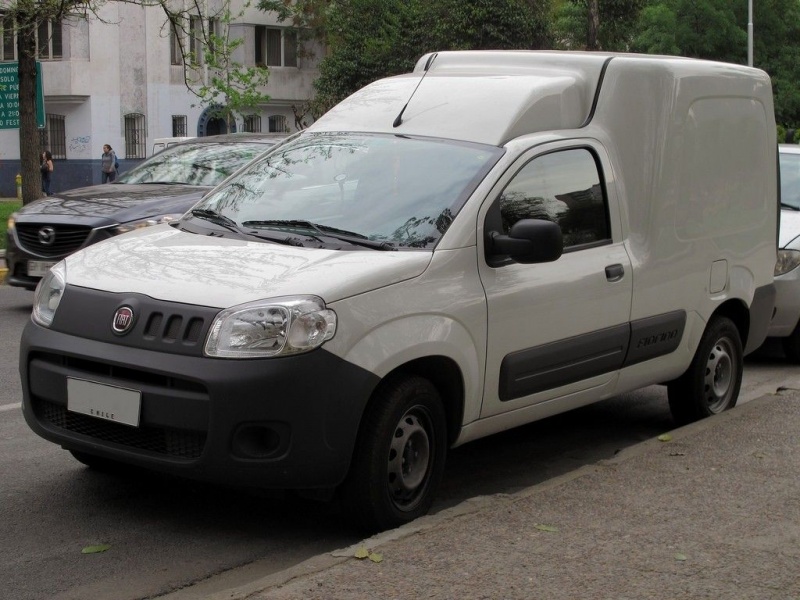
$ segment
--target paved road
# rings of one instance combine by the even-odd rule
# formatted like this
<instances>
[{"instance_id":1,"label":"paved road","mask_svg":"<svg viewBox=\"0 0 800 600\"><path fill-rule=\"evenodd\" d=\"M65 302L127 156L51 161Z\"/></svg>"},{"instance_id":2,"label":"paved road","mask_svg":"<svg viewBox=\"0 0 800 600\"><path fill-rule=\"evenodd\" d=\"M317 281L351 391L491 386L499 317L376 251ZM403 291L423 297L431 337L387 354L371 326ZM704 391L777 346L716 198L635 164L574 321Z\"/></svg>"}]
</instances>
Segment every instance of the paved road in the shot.
<instances>
[{"instance_id":1,"label":"paved road","mask_svg":"<svg viewBox=\"0 0 800 600\"><path fill-rule=\"evenodd\" d=\"M180 598L203 598L203 594L265 576L316 555L353 544L358 540L341 521L335 506L273 495L215 487L149 475L110 476L86 470L64 451L30 433L21 416L16 343L28 318L32 293L0 285L0 331L8 342L0 346L0 578L3 586L2 596L16 600L108 598L123 600L154 598L180 588ZM614 455L620 449L672 429L664 389L653 387L466 445L452 452L435 512L474 496L513 491ZM748 360L743 400L753 398L787 384L800 386L800 368L786 365L779 354L769 353ZM101 542L112 548L103 554L83 555L80 549Z\"/></svg>"}]
</instances>

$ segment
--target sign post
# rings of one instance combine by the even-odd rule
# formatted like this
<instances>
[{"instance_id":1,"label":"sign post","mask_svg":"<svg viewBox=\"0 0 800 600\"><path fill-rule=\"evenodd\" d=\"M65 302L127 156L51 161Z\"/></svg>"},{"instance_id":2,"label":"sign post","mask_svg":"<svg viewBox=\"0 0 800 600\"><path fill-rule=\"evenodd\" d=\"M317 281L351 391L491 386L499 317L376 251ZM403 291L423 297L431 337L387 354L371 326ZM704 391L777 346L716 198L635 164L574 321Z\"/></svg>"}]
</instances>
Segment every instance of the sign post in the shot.
<instances>
[{"instance_id":1,"label":"sign post","mask_svg":"<svg viewBox=\"0 0 800 600\"><path fill-rule=\"evenodd\" d=\"M19 129L19 86L18 63L0 63L0 129ZM44 100L41 70L41 63L36 61L36 117L37 127L41 129L45 127L45 119Z\"/></svg>"}]
</instances>

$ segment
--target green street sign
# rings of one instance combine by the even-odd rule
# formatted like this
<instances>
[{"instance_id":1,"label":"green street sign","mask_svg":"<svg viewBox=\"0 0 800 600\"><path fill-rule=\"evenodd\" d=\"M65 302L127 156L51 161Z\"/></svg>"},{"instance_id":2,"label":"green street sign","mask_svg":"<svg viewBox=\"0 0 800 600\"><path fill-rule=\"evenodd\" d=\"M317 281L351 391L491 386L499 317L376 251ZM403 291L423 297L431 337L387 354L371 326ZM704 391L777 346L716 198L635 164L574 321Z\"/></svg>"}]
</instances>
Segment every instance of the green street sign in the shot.
<instances>
[{"instance_id":1,"label":"green street sign","mask_svg":"<svg viewBox=\"0 0 800 600\"><path fill-rule=\"evenodd\" d=\"M19 129L19 88L18 63L0 63L0 129ZM36 120L38 128L45 128L45 123L44 99L41 72L41 63L36 61Z\"/></svg>"}]
</instances>

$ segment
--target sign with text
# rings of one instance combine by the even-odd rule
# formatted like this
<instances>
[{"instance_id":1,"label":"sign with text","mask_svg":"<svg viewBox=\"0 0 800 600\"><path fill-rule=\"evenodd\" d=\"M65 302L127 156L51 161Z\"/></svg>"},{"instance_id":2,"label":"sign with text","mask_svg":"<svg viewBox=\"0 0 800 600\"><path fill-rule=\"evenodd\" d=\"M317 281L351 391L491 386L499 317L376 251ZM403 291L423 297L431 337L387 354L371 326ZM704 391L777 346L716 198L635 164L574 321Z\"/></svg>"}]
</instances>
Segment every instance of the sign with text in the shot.
<instances>
[{"instance_id":1,"label":"sign with text","mask_svg":"<svg viewBox=\"0 0 800 600\"><path fill-rule=\"evenodd\" d=\"M20 121L19 116L19 88L18 63L0 63L0 129L18 129ZM44 102L41 71L41 64L36 61L36 120L38 128L45 128L45 121Z\"/></svg>"}]
</instances>

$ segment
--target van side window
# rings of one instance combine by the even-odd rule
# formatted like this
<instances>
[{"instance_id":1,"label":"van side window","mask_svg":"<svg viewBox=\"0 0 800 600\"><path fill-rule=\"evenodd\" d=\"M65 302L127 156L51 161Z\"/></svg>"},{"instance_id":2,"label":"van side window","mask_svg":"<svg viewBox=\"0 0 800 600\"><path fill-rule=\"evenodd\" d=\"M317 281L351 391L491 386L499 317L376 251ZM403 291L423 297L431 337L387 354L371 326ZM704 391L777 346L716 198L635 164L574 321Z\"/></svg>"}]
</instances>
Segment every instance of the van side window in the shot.
<instances>
[{"instance_id":1,"label":"van side window","mask_svg":"<svg viewBox=\"0 0 800 600\"><path fill-rule=\"evenodd\" d=\"M499 200L503 230L507 235L513 224L522 219L543 219L555 222L561 226L565 249L582 245L604 243L611 240L607 203L601 178L594 156L589 150L581 148L555 152L540 156L527 163L515 176L503 191Z\"/></svg>"}]
</instances>

